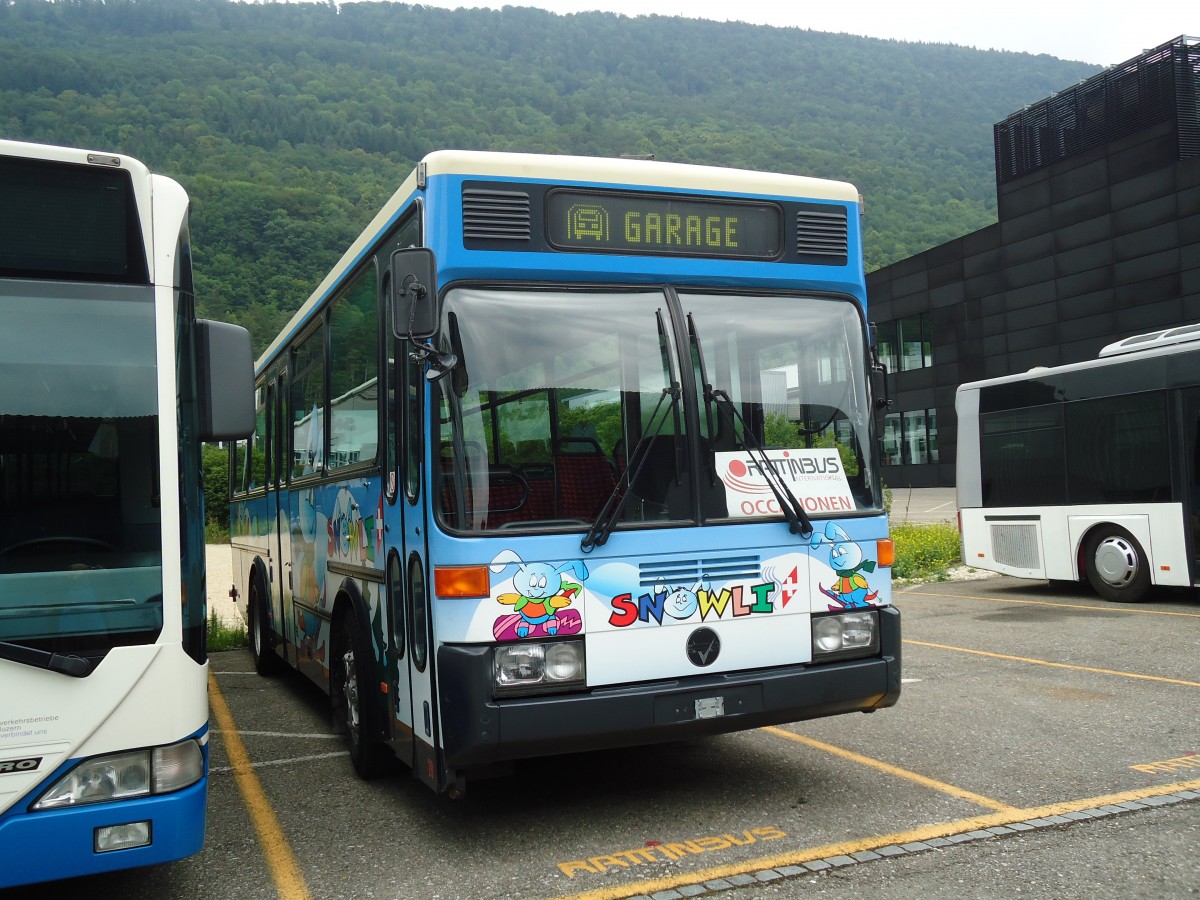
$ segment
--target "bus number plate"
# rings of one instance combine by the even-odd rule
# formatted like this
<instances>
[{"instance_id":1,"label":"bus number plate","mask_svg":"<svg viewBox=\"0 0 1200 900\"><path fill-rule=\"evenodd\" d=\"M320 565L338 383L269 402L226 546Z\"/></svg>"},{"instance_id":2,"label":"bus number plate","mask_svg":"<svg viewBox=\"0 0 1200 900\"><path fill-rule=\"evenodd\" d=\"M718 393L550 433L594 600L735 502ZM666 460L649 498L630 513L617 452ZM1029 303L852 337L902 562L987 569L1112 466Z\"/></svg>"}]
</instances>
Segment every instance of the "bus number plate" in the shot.
<instances>
[{"instance_id":1,"label":"bus number plate","mask_svg":"<svg viewBox=\"0 0 1200 900\"><path fill-rule=\"evenodd\" d=\"M724 715L724 698L720 696L700 699L695 700L695 715L696 719L704 719L720 717Z\"/></svg>"}]
</instances>

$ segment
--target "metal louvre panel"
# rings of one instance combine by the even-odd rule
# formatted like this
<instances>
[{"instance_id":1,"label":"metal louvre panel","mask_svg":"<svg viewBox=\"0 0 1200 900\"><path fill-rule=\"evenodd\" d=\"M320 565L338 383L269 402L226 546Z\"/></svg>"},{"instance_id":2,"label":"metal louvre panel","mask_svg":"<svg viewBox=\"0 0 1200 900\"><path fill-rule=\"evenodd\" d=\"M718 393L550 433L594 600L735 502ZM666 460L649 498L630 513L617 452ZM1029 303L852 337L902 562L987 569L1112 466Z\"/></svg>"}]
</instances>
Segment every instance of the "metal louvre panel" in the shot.
<instances>
[{"instance_id":1,"label":"metal louvre panel","mask_svg":"<svg viewBox=\"0 0 1200 900\"><path fill-rule=\"evenodd\" d=\"M720 557L715 558L642 562L639 568L639 580L642 587L653 587L659 584L690 584L712 580L723 581L734 579L758 579L761 574L760 558L757 554L748 556Z\"/></svg>"},{"instance_id":2,"label":"metal louvre panel","mask_svg":"<svg viewBox=\"0 0 1200 900\"><path fill-rule=\"evenodd\" d=\"M463 190L463 220L464 238L473 239L527 241L531 239L532 230L530 197L526 192L479 190Z\"/></svg>"},{"instance_id":3,"label":"metal louvre panel","mask_svg":"<svg viewBox=\"0 0 1200 900\"><path fill-rule=\"evenodd\" d=\"M991 523L990 528L993 558L997 563L1023 569L1041 569L1037 535L1037 527L1034 523L1010 524Z\"/></svg>"},{"instance_id":4,"label":"metal louvre panel","mask_svg":"<svg viewBox=\"0 0 1200 900\"><path fill-rule=\"evenodd\" d=\"M815 256L833 258L842 261L848 256L848 230L846 208L837 206L819 209L806 209L797 213L797 251L800 256Z\"/></svg>"},{"instance_id":5,"label":"metal louvre panel","mask_svg":"<svg viewBox=\"0 0 1200 900\"><path fill-rule=\"evenodd\" d=\"M998 187L1070 156L1109 143L1161 121L1171 121L1175 124L1180 160L1200 154L1200 116L1197 112L1197 95L1200 90L1200 40L1182 36L1109 69L1047 99L1026 107L993 126Z\"/></svg>"}]
</instances>

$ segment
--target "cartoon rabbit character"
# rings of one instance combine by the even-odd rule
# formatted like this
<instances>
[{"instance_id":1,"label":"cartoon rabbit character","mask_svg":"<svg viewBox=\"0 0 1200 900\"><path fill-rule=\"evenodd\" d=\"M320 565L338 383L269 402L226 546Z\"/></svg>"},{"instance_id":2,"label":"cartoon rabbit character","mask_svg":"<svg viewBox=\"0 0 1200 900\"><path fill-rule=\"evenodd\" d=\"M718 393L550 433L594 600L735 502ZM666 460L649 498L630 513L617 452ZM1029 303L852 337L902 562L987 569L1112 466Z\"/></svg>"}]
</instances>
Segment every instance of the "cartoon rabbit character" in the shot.
<instances>
[{"instance_id":1,"label":"cartoon rabbit character","mask_svg":"<svg viewBox=\"0 0 1200 900\"><path fill-rule=\"evenodd\" d=\"M581 582L587 578L588 570L582 561L571 561L556 567L545 563L525 563L513 550L507 549L500 552L493 560L490 567L492 572L500 574L513 565L518 568L512 580L517 593L505 593L496 597L499 603L513 606L516 616L503 617L495 622L494 631L497 639L505 639L510 633L517 638L527 637L540 627L547 636L554 636L561 631L566 634L577 633L582 625L578 612L566 609L583 588ZM579 581L571 581L562 576L568 572Z\"/></svg>"},{"instance_id":2,"label":"cartoon rabbit character","mask_svg":"<svg viewBox=\"0 0 1200 900\"><path fill-rule=\"evenodd\" d=\"M692 588L681 586L672 588L664 584L656 585L656 593L665 595L664 608L666 614L678 620L683 620L689 618L697 611L699 603L698 595L704 586L699 580Z\"/></svg>"},{"instance_id":3,"label":"cartoon rabbit character","mask_svg":"<svg viewBox=\"0 0 1200 900\"><path fill-rule=\"evenodd\" d=\"M829 610L835 610L872 607L879 591L869 591L868 581L859 571L873 572L876 566L875 561L869 560L864 561L861 548L835 523L829 522L823 534L814 533L810 545L814 550L826 542L831 545L829 551L830 563L837 576L837 581L828 588L818 584L819 590L837 604L829 604Z\"/></svg>"}]
</instances>

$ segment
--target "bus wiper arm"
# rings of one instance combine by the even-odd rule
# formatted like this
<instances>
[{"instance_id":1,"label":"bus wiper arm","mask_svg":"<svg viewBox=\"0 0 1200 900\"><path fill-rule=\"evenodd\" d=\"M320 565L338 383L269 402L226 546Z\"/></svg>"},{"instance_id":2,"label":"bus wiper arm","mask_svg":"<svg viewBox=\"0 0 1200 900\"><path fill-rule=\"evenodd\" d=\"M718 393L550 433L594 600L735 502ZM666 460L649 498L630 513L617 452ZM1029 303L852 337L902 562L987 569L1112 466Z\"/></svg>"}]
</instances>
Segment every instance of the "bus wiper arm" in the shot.
<instances>
[{"instance_id":1,"label":"bus wiper arm","mask_svg":"<svg viewBox=\"0 0 1200 900\"><path fill-rule=\"evenodd\" d=\"M7 642L0 641L0 658L35 667L57 672L74 677L86 677L95 669L92 662L79 656L54 653Z\"/></svg>"},{"instance_id":2,"label":"bus wiper arm","mask_svg":"<svg viewBox=\"0 0 1200 900\"><path fill-rule=\"evenodd\" d=\"M746 424L737 409L736 405L724 390L716 389L709 383L701 344L693 317L689 312L687 319L690 339L699 364L706 414L711 403L718 400L730 421L731 429L736 432L734 420L741 425L744 442L752 457L758 464L767 483L787 520L791 532L807 539L813 532L812 524L803 507L772 465L756 435ZM715 484L715 459L710 452L710 476ZM711 437L714 433L710 416L708 423L708 432Z\"/></svg>"},{"instance_id":3,"label":"bus wiper arm","mask_svg":"<svg viewBox=\"0 0 1200 900\"><path fill-rule=\"evenodd\" d=\"M678 404L682 387L673 381L670 386L663 389L646 428L628 457L625 469L596 518L581 541L581 551L587 553L606 542L617 522L631 492L629 488L637 478L649 455L648 450L651 440L659 435L667 419L667 412ZM669 395L671 399L671 405L664 408L664 402Z\"/></svg>"},{"instance_id":4,"label":"bus wiper arm","mask_svg":"<svg viewBox=\"0 0 1200 900\"><path fill-rule=\"evenodd\" d=\"M813 531L812 523L803 506L773 466L753 430L748 427L738 411L736 405L724 390L712 388L705 384L706 401L721 401L721 408L741 425L744 442L752 458L757 462L765 480L775 497L789 524L789 530L803 538L809 538Z\"/></svg>"}]
</instances>

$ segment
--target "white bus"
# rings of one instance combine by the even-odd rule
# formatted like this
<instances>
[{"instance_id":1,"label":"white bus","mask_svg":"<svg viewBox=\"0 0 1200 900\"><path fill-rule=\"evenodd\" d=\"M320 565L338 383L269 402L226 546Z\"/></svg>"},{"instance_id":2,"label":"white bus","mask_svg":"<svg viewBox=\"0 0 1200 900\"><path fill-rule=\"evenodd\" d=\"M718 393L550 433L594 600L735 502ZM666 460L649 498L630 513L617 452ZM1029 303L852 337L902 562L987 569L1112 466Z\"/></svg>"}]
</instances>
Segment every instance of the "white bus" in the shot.
<instances>
[{"instance_id":1,"label":"white bus","mask_svg":"<svg viewBox=\"0 0 1200 900\"><path fill-rule=\"evenodd\" d=\"M204 523L199 473L201 441L243 437L253 429L252 368L249 337L243 328L196 320L193 305L187 195L181 187L126 156L0 140L0 487L0 888L180 859L199 850L204 838L208 737Z\"/></svg>"},{"instance_id":2,"label":"white bus","mask_svg":"<svg viewBox=\"0 0 1200 900\"><path fill-rule=\"evenodd\" d=\"M1130 602L1141 600L1151 585L1194 586L1200 581L1200 451L1196 439L1200 408L1200 323L1134 336L1106 346L1097 359L961 385L955 398L958 421L957 493L964 562L975 567L1025 578L1088 582L1107 600Z\"/></svg>"}]
</instances>

